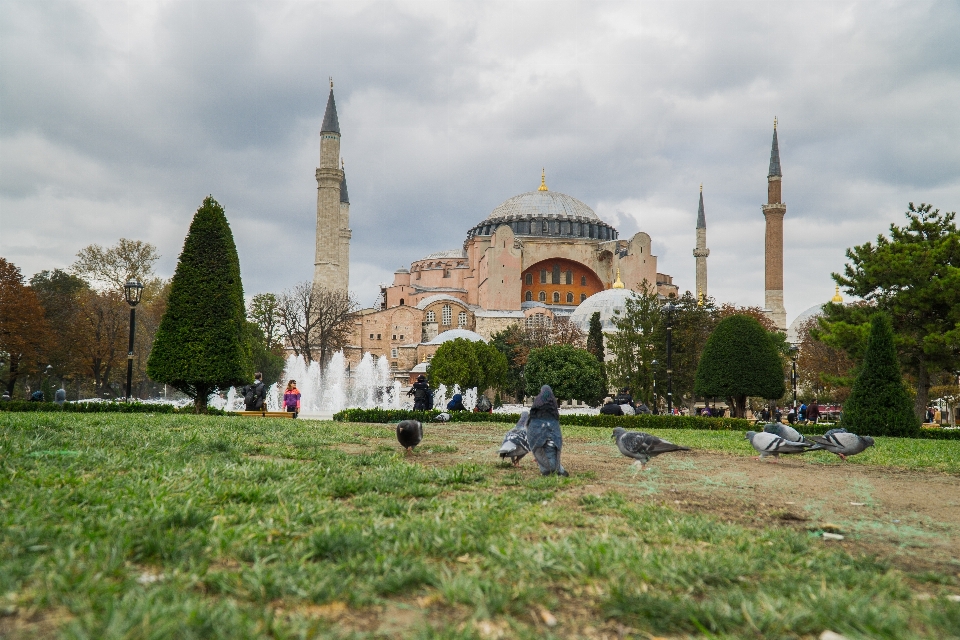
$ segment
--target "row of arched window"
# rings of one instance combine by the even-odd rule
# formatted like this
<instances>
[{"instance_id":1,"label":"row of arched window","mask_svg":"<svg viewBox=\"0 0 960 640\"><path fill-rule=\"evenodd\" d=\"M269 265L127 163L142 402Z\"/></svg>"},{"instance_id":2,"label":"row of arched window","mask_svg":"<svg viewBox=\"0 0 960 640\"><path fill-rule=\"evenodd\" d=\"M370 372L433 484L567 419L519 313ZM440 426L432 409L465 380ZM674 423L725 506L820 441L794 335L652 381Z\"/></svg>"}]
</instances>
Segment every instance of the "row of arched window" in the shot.
<instances>
[{"instance_id":1,"label":"row of arched window","mask_svg":"<svg viewBox=\"0 0 960 640\"><path fill-rule=\"evenodd\" d=\"M511 227L515 234L528 235L549 235L579 237L607 240L615 239L619 236L614 229L604 224L571 221L565 220L539 220L504 222ZM476 227L469 232L468 237L490 235L499 226L498 222Z\"/></svg>"},{"instance_id":2,"label":"row of arched window","mask_svg":"<svg viewBox=\"0 0 960 640\"><path fill-rule=\"evenodd\" d=\"M555 304L561 304L561 292L553 292L552 297L552 302ZM566 304L572 304L575 302L575 294L569 291L566 295ZM544 291L540 291L537 298L539 302L547 302L547 293ZM533 291L527 291L525 295L525 301L529 302L533 300ZM587 298L587 294L581 293L580 296L580 302L584 302Z\"/></svg>"},{"instance_id":3,"label":"row of arched window","mask_svg":"<svg viewBox=\"0 0 960 640\"><path fill-rule=\"evenodd\" d=\"M452 323L452 313L453 311L451 305L443 305L441 309L441 326L450 326ZM464 311L459 311L457 318L459 328L465 328L468 323L468 314ZM430 323L436 323L436 313L433 311L427 311L425 315L425 322Z\"/></svg>"}]
</instances>

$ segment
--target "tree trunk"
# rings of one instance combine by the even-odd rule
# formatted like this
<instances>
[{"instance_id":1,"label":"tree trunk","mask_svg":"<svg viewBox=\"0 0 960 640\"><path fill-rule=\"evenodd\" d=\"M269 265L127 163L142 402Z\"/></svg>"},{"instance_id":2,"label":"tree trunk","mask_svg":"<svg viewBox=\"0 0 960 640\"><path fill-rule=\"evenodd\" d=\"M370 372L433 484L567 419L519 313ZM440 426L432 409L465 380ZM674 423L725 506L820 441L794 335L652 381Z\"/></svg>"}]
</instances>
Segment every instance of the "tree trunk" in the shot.
<instances>
[{"instance_id":1,"label":"tree trunk","mask_svg":"<svg viewBox=\"0 0 960 640\"><path fill-rule=\"evenodd\" d=\"M917 375L917 393L915 403L915 414L923 424L926 420L926 410L928 406L929 399L930 379L929 374L925 366L925 361L921 358L919 363Z\"/></svg>"},{"instance_id":2,"label":"tree trunk","mask_svg":"<svg viewBox=\"0 0 960 640\"><path fill-rule=\"evenodd\" d=\"M19 373L19 363L20 357L11 355L10 358L10 368L8 378L6 385L6 390L11 399L13 399L14 389Z\"/></svg>"},{"instance_id":3,"label":"tree trunk","mask_svg":"<svg viewBox=\"0 0 960 640\"><path fill-rule=\"evenodd\" d=\"M204 386L202 387L198 386L196 390L197 392L194 403L195 407L195 413L200 414L207 414L207 400L210 391L208 387Z\"/></svg>"}]
</instances>

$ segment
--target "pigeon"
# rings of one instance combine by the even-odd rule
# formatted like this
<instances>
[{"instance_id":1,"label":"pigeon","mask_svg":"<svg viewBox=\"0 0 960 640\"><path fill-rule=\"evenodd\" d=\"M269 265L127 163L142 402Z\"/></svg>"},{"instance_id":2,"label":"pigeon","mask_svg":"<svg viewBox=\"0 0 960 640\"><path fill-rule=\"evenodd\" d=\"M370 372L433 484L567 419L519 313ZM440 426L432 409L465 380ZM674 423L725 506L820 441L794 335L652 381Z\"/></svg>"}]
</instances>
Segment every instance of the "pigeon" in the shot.
<instances>
[{"instance_id":1,"label":"pigeon","mask_svg":"<svg viewBox=\"0 0 960 640\"><path fill-rule=\"evenodd\" d=\"M823 437L827 437L836 433L847 433L847 430L844 428L834 428L829 430L825 433Z\"/></svg>"},{"instance_id":2,"label":"pigeon","mask_svg":"<svg viewBox=\"0 0 960 640\"><path fill-rule=\"evenodd\" d=\"M800 434L797 430L790 426L779 423L766 423L763 432L776 435L786 440L793 442L806 442L810 443L810 441Z\"/></svg>"},{"instance_id":3,"label":"pigeon","mask_svg":"<svg viewBox=\"0 0 960 640\"><path fill-rule=\"evenodd\" d=\"M780 454L785 454L802 453L810 449L812 444L805 442L791 442L773 433L748 431L745 436L750 442L754 449L760 453L758 460L772 455L777 461Z\"/></svg>"},{"instance_id":4,"label":"pigeon","mask_svg":"<svg viewBox=\"0 0 960 640\"><path fill-rule=\"evenodd\" d=\"M837 454L841 459L845 461L847 457L863 452L867 448L875 445L874 438L867 436L861 436L841 430L830 430L823 436L815 436L812 438L816 445L810 450L825 450Z\"/></svg>"},{"instance_id":5,"label":"pigeon","mask_svg":"<svg viewBox=\"0 0 960 640\"><path fill-rule=\"evenodd\" d=\"M502 459L508 457L511 459L513 466L518 466L520 461L530 450L527 438L526 425L529 418L529 411L523 411L518 421L517 425L506 433L498 453Z\"/></svg>"},{"instance_id":6,"label":"pigeon","mask_svg":"<svg viewBox=\"0 0 960 640\"><path fill-rule=\"evenodd\" d=\"M437 414L434 419L435 422L439 422L444 423L449 422L450 418L449 414L445 412Z\"/></svg>"},{"instance_id":7,"label":"pigeon","mask_svg":"<svg viewBox=\"0 0 960 640\"><path fill-rule=\"evenodd\" d=\"M647 463L653 458L663 453L678 451L689 451L689 447L683 447L644 432L635 432L627 431L620 426L613 429L613 436L621 453L627 457L633 458L641 464L641 470L645 470Z\"/></svg>"},{"instance_id":8,"label":"pigeon","mask_svg":"<svg viewBox=\"0 0 960 640\"><path fill-rule=\"evenodd\" d=\"M421 442L423 435L423 428L421 422L414 420L404 420L397 424L397 438L399 443L404 447L405 451L410 452Z\"/></svg>"}]
</instances>

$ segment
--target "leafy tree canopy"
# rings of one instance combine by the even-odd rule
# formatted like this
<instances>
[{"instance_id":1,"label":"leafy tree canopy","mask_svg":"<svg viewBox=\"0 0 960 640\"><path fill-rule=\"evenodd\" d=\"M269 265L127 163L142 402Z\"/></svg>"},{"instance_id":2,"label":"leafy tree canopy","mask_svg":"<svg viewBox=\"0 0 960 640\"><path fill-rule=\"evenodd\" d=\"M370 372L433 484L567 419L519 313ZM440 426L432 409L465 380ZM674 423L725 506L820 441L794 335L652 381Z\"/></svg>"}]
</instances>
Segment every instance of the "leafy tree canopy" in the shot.
<instances>
[{"instance_id":1,"label":"leafy tree canopy","mask_svg":"<svg viewBox=\"0 0 960 640\"><path fill-rule=\"evenodd\" d=\"M499 388L505 383L508 369L507 359L497 348L480 341L472 341L462 337L442 344L432 358L428 370L432 384L459 385L461 389L477 387L480 392L492 387Z\"/></svg>"},{"instance_id":2,"label":"leafy tree canopy","mask_svg":"<svg viewBox=\"0 0 960 640\"><path fill-rule=\"evenodd\" d=\"M553 345L530 350L525 369L526 394L532 396L538 394L542 385L546 384L551 386L557 398L561 400L580 400L595 403L602 398L605 392L600 364L594 355L585 350L566 345Z\"/></svg>"},{"instance_id":3,"label":"leafy tree canopy","mask_svg":"<svg viewBox=\"0 0 960 640\"><path fill-rule=\"evenodd\" d=\"M831 304L825 305L822 336L827 343L843 347L854 360L862 353L867 322L876 309L889 315L902 368L914 377L917 391L914 412L919 418L926 408L932 375L960 368L960 234L955 223L955 213L941 213L930 205L909 203L904 227L891 224L889 238L879 235L875 244L869 242L846 251L848 262L842 275L834 273L833 278L846 292L867 302L867 306Z\"/></svg>"},{"instance_id":4,"label":"leafy tree canopy","mask_svg":"<svg viewBox=\"0 0 960 640\"><path fill-rule=\"evenodd\" d=\"M247 383L252 377L252 364L248 347L246 320L238 254L223 208L209 195L194 216L171 284L167 306L159 327L148 362L148 375L153 379L173 386L194 399L198 412L205 412L207 396L216 388L222 389Z\"/></svg>"},{"instance_id":5,"label":"leafy tree canopy","mask_svg":"<svg viewBox=\"0 0 960 640\"><path fill-rule=\"evenodd\" d=\"M755 318L747 315L731 315L719 322L710 336L702 353L695 380L695 393L700 396L726 398L734 409L735 417L744 417L747 396L767 398L780 398L785 392L783 361L777 350L774 338Z\"/></svg>"}]
</instances>

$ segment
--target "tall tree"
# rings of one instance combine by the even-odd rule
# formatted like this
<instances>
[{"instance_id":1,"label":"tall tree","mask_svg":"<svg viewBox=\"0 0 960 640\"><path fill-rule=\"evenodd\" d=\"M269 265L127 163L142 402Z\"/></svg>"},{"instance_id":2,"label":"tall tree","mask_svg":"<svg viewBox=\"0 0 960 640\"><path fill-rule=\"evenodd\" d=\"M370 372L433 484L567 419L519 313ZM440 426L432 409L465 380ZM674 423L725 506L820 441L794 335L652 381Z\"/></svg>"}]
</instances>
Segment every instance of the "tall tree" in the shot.
<instances>
[{"instance_id":1,"label":"tall tree","mask_svg":"<svg viewBox=\"0 0 960 640\"><path fill-rule=\"evenodd\" d=\"M269 348L276 346L282 346L281 340L283 329L279 303L275 294L271 293L262 293L253 296L248 307L248 319L257 324L264 337L265 343Z\"/></svg>"},{"instance_id":2,"label":"tall tree","mask_svg":"<svg viewBox=\"0 0 960 640\"><path fill-rule=\"evenodd\" d=\"M672 334L672 385L674 397L692 412L696 401L694 390L697 371L702 353L709 338L719 319L720 313L711 297L706 297L702 300L687 290L680 298L672 300L674 307L671 320ZM658 356L662 365L657 368L658 382L662 389L665 382L665 369L666 357L665 348Z\"/></svg>"},{"instance_id":3,"label":"tall tree","mask_svg":"<svg viewBox=\"0 0 960 640\"><path fill-rule=\"evenodd\" d=\"M75 348L83 362L82 369L88 378L92 380L94 396L99 398L106 394L111 394L110 383L115 381L115 376L123 370L122 363L126 361L127 340L129 329L129 309L122 294L113 290L97 291L85 288L80 294L80 305L76 330Z\"/></svg>"},{"instance_id":4,"label":"tall tree","mask_svg":"<svg viewBox=\"0 0 960 640\"><path fill-rule=\"evenodd\" d=\"M605 393L599 363L594 355L583 349L578 349L568 345L552 345L531 350L528 359L525 372L526 390L527 395L537 395L542 385L546 384L551 386L557 398L561 400L582 400L594 405Z\"/></svg>"},{"instance_id":5,"label":"tall tree","mask_svg":"<svg viewBox=\"0 0 960 640\"><path fill-rule=\"evenodd\" d=\"M600 312L598 311L592 314L590 319L588 335L586 341L586 350L593 354L597 359L600 364L603 387L605 390L609 387L606 369L606 358L604 340Z\"/></svg>"},{"instance_id":6,"label":"tall tree","mask_svg":"<svg viewBox=\"0 0 960 640\"><path fill-rule=\"evenodd\" d=\"M81 295L89 289L87 283L80 278L58 268L52 271L44 270L34 275L30 280L30 286L36 294L42 306L50 328L45 347L48 362L53 368L53 375L66 386L66 379L76 384L86 379L86 374L82 371L83 361L78 350L80 329Z\"/></svg>"},{"instance_id":7,"label":"tall tree","mask_svg":"<svg viewBox=\"0 0 960 640\"><path fill-rule=\"evenodd\" d=\"M43 312L42 306L36 294L31 288L26 286L20 269L0 256L0 357L7 361L1 369L6 374L2 382L6 391L12 397L19 379L38 370L41 360L44 356L44 344L49 335L49 326Z\"/></svg>"},{"instance_id":8,"label":"tall tree","mask_svg":"<svg viewBox=\"0 0 960 640\"><path fill-rule=\"evenodd\" d=\"M864 435L911 436L919 430L920 421L914 414L911 400L903 382L894 344L894 338L889 318L884 312L878 312L871 318L871 328L867 348L850 395L844 405L842 425L850 431Z\"/></svg>"},{"instance_id":9,"label":"tall tree","mask_svg":"<svg viewBox=\"0 0 960 640\"><path fill-rule=\"evenodd\" d=\"M525 394L524 369L530 349L529 343L526 332L519 324L513 324L491 336L490 345L504 355L507 363L507 369L503 385L503 389L521 402Z\"/></svg>"},{"instance_id":10,"label":"tall tree","mask_svg":"<svg viewBox=\"0 0 960 640\"><path fill-rule=\"evenodd\" d=\"M107 288L122 292L127 280L136 279L145 285L153 276L153 265L160 257L154 245L146 242L121 238L115 246L105 248L96 244L92 244L82 249L77 255L77 259L71 267L72 272L97 288Z\"/></svg>"},{"instance_id":11,"label":"tall tree","mask_svg":"<svg viewBox=\"0 0 960 640\"><path fill-rule=\"evenodd\" d=\"M303 356L308 362L316 360L323 364L338 350L348 344L354 315L359 306L353 297L345 290L332 290L307 282L301 282L278 297L279 317L287 339L295 354Z\"/></svg>"},{"instance_id":12,"label":"tall tree","mask_svg":"<svg viewBox=\"0 0 960 640\"><path fill-rule=\"evenodd\" d=\"M205 412L207 399L214 389L240 385L250 380L253 372L246 339L247 329L238 255L230 227L221 205L208 195L194 216L171 284L167 308L161 321L147 365L148 375L156 381L169 384L193 398L197 412Z\"/></svg>"},{"instance_id":13,"label":"tall tree","mask_svg":"<svg viewBox=\"0 0 960 640\"><path fill-rule=\"evenodd\" d=\"M836 348L816 339L814 335L819 327L819 315L805 321L798 329L799 349L797 361L799 383L805 394L822 401L843 402L849 394L853 379L854 363L842 349Z\"/></svg>"},{"instance_id":14,"label":"tall tree","mask_svg":"<svg viewBox=\"0 0 960 640\"><path fill-rule=\"evenodd\" d=\"M481 387L483 383L483 370L473 341L463 338L458 338L440 344L428 366L428 373L432 384L459 385L461 389L473 387Z\"/></svg>"},{"instance_id":15,"label":"tall tree","mask_svg":"<svg viewBox=\"0 0 960 640\"><path fill-rule=\"evenodd\" d=\"M745 315L731 315L719 322L708 340L701 356L695 382L695 393L703 397L724 397L733 409L734 417L745 417L746 399L750 396L765 398L781 398L785 392L783 361L772 335L755 318Z\"/></svg>"},{"instance_id":16,"label":"tall tree","mask_svg":"<svg viewBox=\"0 0 960 640\"><path fill-rule=\"evenodd\" d=\"M909 203L906 214L907 223L903 228L891 223L889 238L879 235L875 244L869 242L846 251L848 262L842 275L834 273L833 278L850 295L861 298L876 310L887 313L891 321L901 365L915 380L916 393L914 412L919 419L927 407L932 375L960 368L960 234L955 223L955 213L941 213L930 205ZM838 331L848 330L853 325L864 326L871 311L859 306L829 304L825 306L824 333L828 340Z\"/></svg>"},{"instance_id":17,"label":"tall tree","mask_svg":"<svg viewBox=\"0 0 960 640\"><path fill-rule=\"evenodd\" d=\"M264 383L269 385L280 380L284 370L285 361L281 353L268 345L268 341L261 328L256 322L247 321L246 325L248 346L251 356L252 364L255 371L262 373Z\"/></svg>"},{"instance_id":18,"label":"tall tree","mask_svg":"<svg viewBox=\"0 0 960 640\"><path fill-rule=\"evenodd\" d=\"M607 368L611 381L620 387L628 387L632 389L634 397L648 404L653 404L654 377L656 369L654 363L660 355L663 343L662 339L663 313L657 294L644 287L643 293L635 293L626 300L623 312L615 315L613 321L617 331L608 338L608 348L614 358Z\"/></svg>"}]
</instances>

